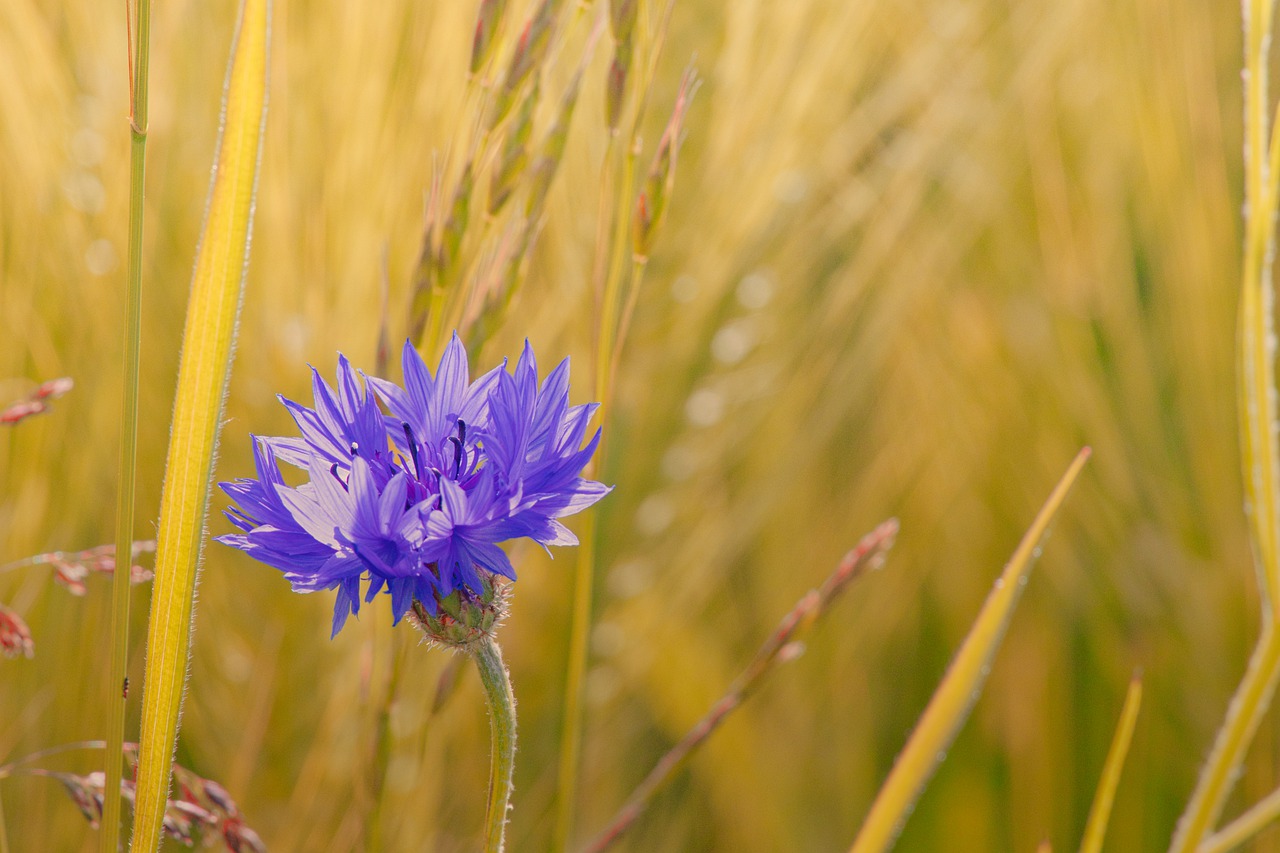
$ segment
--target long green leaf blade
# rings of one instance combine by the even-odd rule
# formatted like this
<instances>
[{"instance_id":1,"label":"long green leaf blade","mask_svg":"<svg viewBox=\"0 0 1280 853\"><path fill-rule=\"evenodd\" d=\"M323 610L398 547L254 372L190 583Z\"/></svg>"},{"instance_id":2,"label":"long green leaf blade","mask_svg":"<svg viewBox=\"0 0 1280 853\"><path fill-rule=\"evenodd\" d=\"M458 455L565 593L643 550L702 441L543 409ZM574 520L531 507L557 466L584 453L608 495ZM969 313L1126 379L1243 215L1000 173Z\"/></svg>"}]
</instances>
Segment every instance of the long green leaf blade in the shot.
<instances>
[{"instance_id":1,"label":"long green leaf blade","mask_svg":"<svg viewBox=\"0 0 1280 853\"><path fill-rule=\"evenodd\" d=\"M140 756L132 850L151 851L158 849L169 784L190 645L196 573L201 554L217 434L230 370L232 347L247 260L266 103L270 0L242 0L224 96L222 131L191 288L166 469L148 635Z\"/></svg>"}]
</instances>

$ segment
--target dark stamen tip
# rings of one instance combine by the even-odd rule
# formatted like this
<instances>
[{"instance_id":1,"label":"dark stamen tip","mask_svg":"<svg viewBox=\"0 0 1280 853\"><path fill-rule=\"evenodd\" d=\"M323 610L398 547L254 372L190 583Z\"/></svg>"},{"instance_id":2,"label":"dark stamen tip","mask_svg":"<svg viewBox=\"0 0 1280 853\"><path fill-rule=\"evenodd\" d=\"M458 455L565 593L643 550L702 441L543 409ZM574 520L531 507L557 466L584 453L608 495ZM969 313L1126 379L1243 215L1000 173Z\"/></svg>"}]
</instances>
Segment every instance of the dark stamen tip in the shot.
<instances>
[{"instance_id":1,"label":"dark stamen tip","mask_svg":"<svg viewBox=\"0 0 1280 853\"><path fill-rule=\"evenodd\" d=\"M410 424L406 422L402 422L402 426L405 433L410 453L414 466L414 474L420 481L423 477L423 474L419 457L416 438Z\"/></svg>"},{"instance_id":2,"label":"dark stamen tip","mask_svg":"<svg viewBox=\"0 0 1280 853\"><path fill-rule=\"evenodd\" d=\"M331 474L338 483L342 486L344 490L349 490L347 482L343 481L338 472L338 463L332 463L329 470Z\"/></svg>"}]
</instances>

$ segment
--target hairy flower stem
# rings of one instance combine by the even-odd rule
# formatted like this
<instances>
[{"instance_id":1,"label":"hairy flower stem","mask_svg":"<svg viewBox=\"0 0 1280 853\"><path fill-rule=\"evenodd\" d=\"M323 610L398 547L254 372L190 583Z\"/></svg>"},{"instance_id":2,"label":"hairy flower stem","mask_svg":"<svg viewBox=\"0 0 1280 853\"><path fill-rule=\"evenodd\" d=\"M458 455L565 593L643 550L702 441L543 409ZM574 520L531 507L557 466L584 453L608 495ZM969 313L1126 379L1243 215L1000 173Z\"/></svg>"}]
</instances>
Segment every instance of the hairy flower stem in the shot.
<instances>
[{"instance_id":1,"label":"hairy flower stem","mask_svg":"<svg viewBox=\"0 0 1280 853\"><path fill-rule=\"evenodd\" d=\"M491 763L484 846L485 853L500 853L504 849L505 831L513 782L516 741L516 723L515 700L499 645L491 636L487 636L470 652L478 669L490 709Z\"/></svg>"},{"instance_id":2,"label":"hairy flower stem","mask_svg":"<svg viewBox=\"0 0 1280 853\"><path fill-rule=\"evenodd\" d=\"M126 712L130 575L135 503L140 337L145 162L148 116L149 49L150 37L150 0L136 0L136 30L129 26L131 37L136 31L136 45L131 44L130 67L130 188L128 256L124 343L123 393L115 554L126 560L126 570L114 572L111 619L111 659L108 686L108 722L103 815L99 849L104 853L115 853L119 845L121 809L120 783L123 775L122 758Z\"/></svg>"}]
</instances>

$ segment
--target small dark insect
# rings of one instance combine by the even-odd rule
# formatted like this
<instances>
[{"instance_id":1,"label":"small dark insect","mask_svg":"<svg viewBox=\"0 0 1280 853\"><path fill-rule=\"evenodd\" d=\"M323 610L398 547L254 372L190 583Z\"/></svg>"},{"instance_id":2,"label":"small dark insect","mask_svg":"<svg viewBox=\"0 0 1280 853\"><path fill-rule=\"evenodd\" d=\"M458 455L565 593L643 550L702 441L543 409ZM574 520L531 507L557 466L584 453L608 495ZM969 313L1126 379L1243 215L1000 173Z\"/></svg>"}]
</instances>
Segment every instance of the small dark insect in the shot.
<instances>
[{"instance_id":1,"label":"small dark insect","mask_svg":"<svg viewBox=\"0 0 1280 853\"><path fill-rule=\"evenodd\" d=\"M129 680L127 676L123 679L122 699L127 699L129 690Z\"/></svg>"}]
</instances>

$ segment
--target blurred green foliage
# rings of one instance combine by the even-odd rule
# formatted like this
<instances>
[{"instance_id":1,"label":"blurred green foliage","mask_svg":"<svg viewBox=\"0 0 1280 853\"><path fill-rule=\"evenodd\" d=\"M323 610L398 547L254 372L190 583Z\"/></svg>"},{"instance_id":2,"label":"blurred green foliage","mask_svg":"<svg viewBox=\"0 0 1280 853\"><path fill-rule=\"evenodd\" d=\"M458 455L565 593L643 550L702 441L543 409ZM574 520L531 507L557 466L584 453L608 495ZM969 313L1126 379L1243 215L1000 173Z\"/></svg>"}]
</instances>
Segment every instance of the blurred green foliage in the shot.
<instances>
[{"instance_id":1,"label":"blurred green foliage","mask_svg":"<svg viewBox=\"0 0 1280 853\"><path fill-rule=\"evenodd\" d=\"M1258 604L1241 504L1233 370L1240 235L1239 22L1235 6L1129 0L729 3L677 3L643 138L651 154L691 53L704 78L620 373L603 477L619 487L603 505L579 833L585 839L730 681L780 616L880 519L896 514L903 528L886 570L862 582L811 635L807 654L778 673L725 727L628 837L624 850L843 850L1001 566L1076 448L1091 443L1095 457L1058 523L974 714L909 821L899 849L1028 850L1046 836L1061 850L1077 844L1132 669L1145 671L1146 699L1108 833L1112 850L1161 849L1167 842L1256 634ZM402 334L432 168L459 130L476 3L276 0L270 106L249 278L218 469L221 480L251 472L249 433L288 434L291 423L273 395L308 398L307 362L330 374L339 350L372 370L385 254L396 334ZM50 413L0 433L0 562L112 539L128 160L124 14L77 0L0 3L0 403L64 374L78 384ZM204 565L179 760L229 789L274 851L360 850L372 806L368 783L387 647L404 660L379 829L386 849L472 850L481 827L488 726L473 674L433 717L437 679L450 660L369 614L330 643L326 600L293 596L277 573L214 546ZM138 534L152 538L190 269L213 148L234 3L176 0L154 14ZM0 597L30 621L36 658L0 661L0 758L103 734L109 592L101 577L77 600L35 568L0 575ZM526 285L481 354L490 363L530 338L539 353L574 355L577 400L590 385L590 271L605 128L605 50L592 63ZM513 617L502 634L522 722L511 849L541 849L550 837L573 557L521 551ZM0 783L14 850L89 850L94 836L54 783L24 777ZM1264 724L1238 795L1251 803L1277 786L1280 725ZM576 17L545 73L560 92L575 69L597 9ZM146 586L135 589L132 677L140 680ZM89 770L91 752L60 766Z\"/></svg>"}]
</instances>

